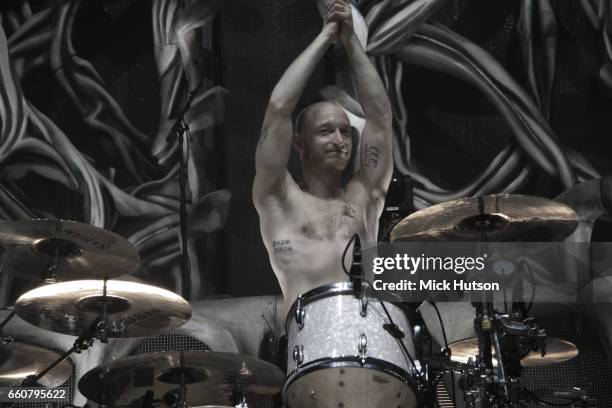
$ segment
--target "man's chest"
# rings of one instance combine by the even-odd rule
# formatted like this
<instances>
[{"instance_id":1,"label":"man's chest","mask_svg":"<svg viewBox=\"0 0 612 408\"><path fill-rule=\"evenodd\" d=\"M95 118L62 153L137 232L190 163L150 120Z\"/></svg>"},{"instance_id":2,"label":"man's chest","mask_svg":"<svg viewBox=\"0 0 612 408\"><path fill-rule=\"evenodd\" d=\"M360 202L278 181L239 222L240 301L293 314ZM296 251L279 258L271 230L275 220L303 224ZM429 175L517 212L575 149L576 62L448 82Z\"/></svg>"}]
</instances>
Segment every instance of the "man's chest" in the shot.
<instances>
[{"instance_id":1,"label":"man's chest","mask_svg":"<svg viewBox=\"0 0 612 408\"><path fill-rule=\"evenodd\" d=\"M364 218L363 209L357 205L341 199L333 200L323 200L309 197L295 203L287 214L288 217L287 222L292 224L291 229L294 234L306 239L320 241L334 241L338 239L343 240L349 238L354 234L360 232L363 227Z\"/></svg>"}]
</instances>

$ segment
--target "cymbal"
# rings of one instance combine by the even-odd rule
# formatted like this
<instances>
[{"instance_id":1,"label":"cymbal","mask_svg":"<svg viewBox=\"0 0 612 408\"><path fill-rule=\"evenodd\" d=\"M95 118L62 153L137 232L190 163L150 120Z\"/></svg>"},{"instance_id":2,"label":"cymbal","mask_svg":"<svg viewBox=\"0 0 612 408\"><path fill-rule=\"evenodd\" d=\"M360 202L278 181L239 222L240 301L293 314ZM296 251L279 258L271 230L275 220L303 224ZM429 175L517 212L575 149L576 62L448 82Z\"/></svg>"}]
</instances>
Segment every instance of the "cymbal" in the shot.
<instances>
[{"instance_id":1,"label":"cymbal","mask_svg":"<svg viewBox=\"0 0 612 408\"><path fill-rule=\"evenodd\" d=\"M93 324L98 320L102 313L103 305L105 298L108 319L107 336L112 338L137 337L152 335L169 331L181 326L191 317L192 309L187 301L173 292L153 286L130 281L109 280L106 287L107 295L103 297L104 280L78 280L47 285L32 290L19 297L15 305L15 313L26 321L38 327L52 331L76 336L89 333Z\"/></svg>"},{"instance_id":2,"label":"cymbal","mask_svg":"<svg viewBox=\"0 0 612 408\"><path fill-rule=\"evenodd\" d=\"M483 196L481 203L478 198L464 198L435 205L411 214L398 223L391 233L391 241L451 241L474 242L486 240L492 242L538 242L561 241L570 235L578 225L577 215L572 209L564 204L539 197L507 194ZM479 206L482 202L482 212Z\"/></svg>"},{"instance_id":3,"label":"cymbal","mask_svg":"<svg viewBox=\"0 0 612 408\"><path fill-rule=\"evenodd\" d=\"M41 280L42 273L58 252L59 266L56 275L56 281L64 281L78 279L101 279L105 277L111 278L132 272L137 266L139 261L139 254L132 244L124 238L112 232L86 224L71 221L36 219L34 220L4 222L0 224L0 246L7 246L12 257L13 264L18 268L19 278Z\"/></svg>"},{"instance_id":4,"label":"cymbal","mask_svg":"<svg viewBox=\"0 0 612 408\"><path fill-rule=\"evenodd\" d=\"M578 349L573 343L560 339L552 337L546 337L546 354L543 358L539 352L531 351L526 356L521 359L521 367L527 367L541 366L554 364L570 360L578 355ZM451 350L451 360L462 363L467 363L469 358L475 358L478 354L478 339L475 337L454 342L448 345ZM497 367L497 360L493 359L493 365ZM492 353L495 357L495 352L492 346Z\"/></svg>"},{"instance_id":5,"label":"cymbal","mask_svg":"<svg viewBox=\"0 0 612 408\"><path fill-rule=\"evenodd\" d=\"M60 354L46 348L24 343L14 341L0 346L0 387L9 387L20 386L24 380L29 376L37 375L48 367L55 361L61 357ZM47 388L54 388L59 386L68 380L72 374L72 365L67 359L55 367L40 379L39 378L38 383Z\"/></svg>"},{"instance_id":6,"label":"cymbal","mask_svg":"<svg viewBox=\"0 0 612 408\"><path fill-rule=\"evenodd\" d=\"M546 337L546 354L543 358L539 352L532 351L520 361L523 367L532 367L541 366L558 363L570 360L577 356L579 352L576 346L571 342L556 338Z\"/></svg>"},{"instance_id":7,"label":"cymbal","mask_svg":"<svg viewBox=\"0 0 612 408\"><path fill-rule=\"evenodd\" d=\"M180 387L180 374L185 373L186 403L190 406L236 406L232 402L232 398L241 398L241 393L256 398L271 397L280 391L285 377L280 369L272 364L249 356L230 353L197 351L155 353L128 357L93 369L86 373L79 382L78 387L81 393L92 401L102 404L118 406L127 405L144 395L148 391L154 391L154 399L162 399Z\"/></svg>"}]
</instances>

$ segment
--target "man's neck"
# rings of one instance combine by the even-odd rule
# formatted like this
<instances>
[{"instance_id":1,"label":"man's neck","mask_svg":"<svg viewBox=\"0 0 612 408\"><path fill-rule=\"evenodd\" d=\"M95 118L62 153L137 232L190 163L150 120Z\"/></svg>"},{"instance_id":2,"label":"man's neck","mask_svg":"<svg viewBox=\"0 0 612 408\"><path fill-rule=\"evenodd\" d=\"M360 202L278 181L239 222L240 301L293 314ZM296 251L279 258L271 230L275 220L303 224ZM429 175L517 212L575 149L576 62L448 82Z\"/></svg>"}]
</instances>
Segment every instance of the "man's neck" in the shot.
<instances>
[{"instance_id":1,"label":"man's neck","mask_svg":"<svg viewBox=\"0 0 612 408\"><path fill-rule=\"evenodd\" d=\"M333 174L310 171L303 169L303 190L317 197L325 199L335 198L341 195L342 191L340 184L341 180L341 174Z\"/></svg>"}]
</instances>

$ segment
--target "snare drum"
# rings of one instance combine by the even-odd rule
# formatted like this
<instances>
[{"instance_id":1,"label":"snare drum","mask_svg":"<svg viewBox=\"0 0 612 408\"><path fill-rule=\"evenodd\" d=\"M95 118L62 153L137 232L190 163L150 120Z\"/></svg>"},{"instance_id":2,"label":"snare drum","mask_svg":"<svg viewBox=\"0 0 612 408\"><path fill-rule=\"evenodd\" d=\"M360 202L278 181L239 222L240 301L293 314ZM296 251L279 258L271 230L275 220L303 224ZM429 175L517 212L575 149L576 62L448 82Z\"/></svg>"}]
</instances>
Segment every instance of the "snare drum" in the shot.
<instances>
[{"instance_id":1,"label":"snare drum","mask_svg":"<svg viewBox=\"0 0 612 408\"><path fill-rule=\"evenodd\" d=\"M379 301L375 299L355 294L352 283L346 282L318 287L299 297L291 307L286 322L286 330L288 338L288 377L283 388L284 403L290 408L387 408L391 407L412 408L418 406L414 370L397 339L388 332L389 320ZM404 310L395 304L384 302L394 322L404 334L403 342L414 359L414 347L410 322Z\"/></svg>"}]
</instances>

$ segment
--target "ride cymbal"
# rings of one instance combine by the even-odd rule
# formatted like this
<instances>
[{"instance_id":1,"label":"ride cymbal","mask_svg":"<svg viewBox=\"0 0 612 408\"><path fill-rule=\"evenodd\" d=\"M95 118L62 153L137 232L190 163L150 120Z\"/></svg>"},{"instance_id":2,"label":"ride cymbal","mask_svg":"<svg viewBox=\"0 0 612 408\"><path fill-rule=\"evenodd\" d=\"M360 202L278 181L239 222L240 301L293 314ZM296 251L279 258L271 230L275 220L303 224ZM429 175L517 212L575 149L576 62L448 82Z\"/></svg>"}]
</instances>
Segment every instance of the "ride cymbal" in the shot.
<instances>
[{"instance_id":1,"label":"ride cymbal","mask_svg":"<svg viewBox=\"0 0 612 408\"><path fill-rule=\"evenodd\" d=\"M568 237L576 228L579 222L576 213L567 205L539 197L508 194L504 195L491 195L478 198L465 198L438 204L414 213L400 221L391 232L391 241L425 242L442 241L476 242L480 241L499 242L539 242L560 241Z\"/></svg>"},{"instance_id":2,"label":"ride cymbal","mask_svg":"<svg viewBox=\"0 0 612 408\"><path fill-rule=\"evenodd\" d=\"M560 339L552 337L546 337L546 354L543 358L539 352L532 351L522 358L520 364L524 367L530 367L554 364L570 360L578 355L578 349L573 343ZM469 358L475 359L478 354L478 339L475 337L454 342L448 345L451 350L451 360L457 362L466 364ZM492 365L497 366L497 361L494 356ZM492 355L495 356L495 352L492 346Z\"/></svg>"},{"instance_id":3,"label":"ride cymbal","mask_svg":"<svg viewBox=\"0 0 612 408\"><path fill-rule=\"evenodd\" d=\"M0 387L11 387L20 386L25 379L30 376L35 376L50 366L52 363L60 358L60 354L46 348L24 343L14 341L7 344L0 345ZM72 365L68 360L64 360L45 375L37 381L39 384L47 388L54 388L59 386L68 380L72 374Z\"/></svg>"},{"instance_id":4,"label":"ride cymbal","mask_svg":"<svg viewBox=\"0 0 612 408\"><path fill-rule=\"evenodd\" d=\"M106 335L111 338L128 337L139 337L158 334L175 329L189 320L192 310L190 304L180 296L167 290L136 282L112 280L106 282L106 297L104 293L104 280L79 280L46 285L30 291L21 296L15 304L15 313L24 320L38 327L60 333L77 336L91 332L92 327L100 322L104 304L106 304L108 323L106 327Z\"/></svg>"},{"instance_id":5,"label":"ride cymbal","mask_svg":"<svg viewBox=\"0 0 612 408\"><path fill-rule=\"evenodd\" d=\"M280 369L272 364L248 356L231 353L196 351L155 353L129 357L90 370L81 379L78 385L80 392L92 401L102 404L117 406L127 405L141 397L148 391L153 391L155 399L175 401L180 384L180 375L184 374L184 381L187 388L186 399L187 406L234 406L233 400L239 399L243 396L256 398L271 397L280 391L285 377Z\"/></svg>"},{"instance_id":6,"label":"ride cymbal","mask_svg":"<svg viewBox=\"0 0 612 408\"><path fill-rule=\"evenodd\" d=\"M48 269L53 269L56 281L65 281L79 279L101 279L105 277L111 278L132 272L137 267L139 260L139 253L129 241L112 232L86 224L71 221L39 219L35 220L4 222L0 223L0 246L6 246L12 261L18 271L18 277L28 279L54 281ZM58 261L57 267L50 267L56 256Z\"/></svg>"}]
</instances>

